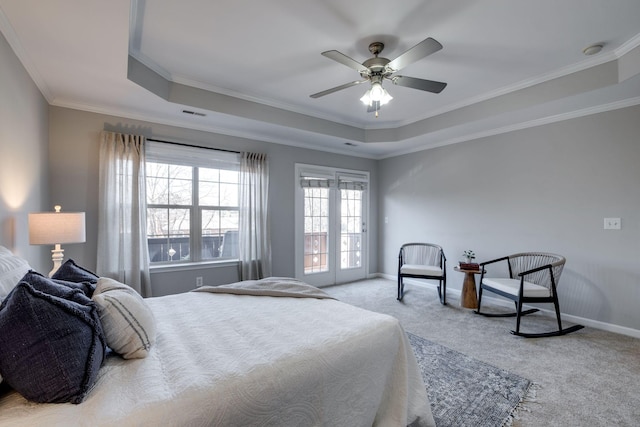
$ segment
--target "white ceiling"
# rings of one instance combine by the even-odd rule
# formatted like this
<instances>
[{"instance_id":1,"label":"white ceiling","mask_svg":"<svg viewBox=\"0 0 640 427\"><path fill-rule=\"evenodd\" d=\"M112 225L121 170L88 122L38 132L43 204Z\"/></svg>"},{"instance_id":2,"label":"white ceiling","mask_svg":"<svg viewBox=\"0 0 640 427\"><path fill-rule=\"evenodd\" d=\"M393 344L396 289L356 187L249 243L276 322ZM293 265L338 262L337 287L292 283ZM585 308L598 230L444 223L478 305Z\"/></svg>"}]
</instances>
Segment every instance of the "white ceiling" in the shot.
<instances>
[{"instance_id":1,"label":"white ceiling","mask_svg":"<svg viewBox=\"0 0 640 427\"><path fill-rule=\"evenodd\" d=\"M0 29L50 104L316 149L377 158L434 147L539 124L640 103L640 0L454 0L347 0L131 0L0 0ZM394 98L376 117L358 101L366 89L364 83L317 99L309 98L311 94L361 78L356 71L319 54L333 48L360 62L371 57L367 45L376 40L386 44L382 56L392 59L429 36L439 41L445 48L402 69L401 75L448 82L444 92L436 94L383 83ZM601 53L586 57L581 50L595 42L605 45ZM206 114L202 117L184 114L184 109Z\"/></svg>"}]
</instances>

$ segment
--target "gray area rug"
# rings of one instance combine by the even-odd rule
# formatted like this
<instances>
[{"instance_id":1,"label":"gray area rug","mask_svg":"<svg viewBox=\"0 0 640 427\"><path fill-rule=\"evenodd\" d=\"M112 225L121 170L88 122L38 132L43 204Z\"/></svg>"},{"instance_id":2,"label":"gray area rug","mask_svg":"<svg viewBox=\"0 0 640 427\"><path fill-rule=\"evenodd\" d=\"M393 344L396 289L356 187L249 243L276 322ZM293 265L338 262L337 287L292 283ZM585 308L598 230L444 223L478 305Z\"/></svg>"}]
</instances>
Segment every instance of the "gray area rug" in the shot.
<instances>
[{"instance_id":1,"label":"gray area rug","mask_svg":"<svg viewBox=\"0 0 640 427\"><path fill-rule=\"evenodd\" d=\"M522 377L472 358L461 353L407 332L423 376L435 421L438 427L462 427L466 426L481 427L498 427L510 424L515 411L528 395L532 386L532 382Z\"/></svg>"}]
</instances>

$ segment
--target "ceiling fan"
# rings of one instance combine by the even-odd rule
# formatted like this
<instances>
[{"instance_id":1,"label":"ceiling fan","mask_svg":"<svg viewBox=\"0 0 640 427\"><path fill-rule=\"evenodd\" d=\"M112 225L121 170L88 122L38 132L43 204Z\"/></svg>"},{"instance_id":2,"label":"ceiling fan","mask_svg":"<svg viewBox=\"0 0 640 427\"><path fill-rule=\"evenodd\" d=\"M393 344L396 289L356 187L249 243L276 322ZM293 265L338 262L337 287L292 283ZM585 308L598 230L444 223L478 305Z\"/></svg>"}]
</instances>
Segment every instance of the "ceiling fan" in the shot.
<instances>
[{"instance_id":1,"label":"ceiling fan","mask_svg":"<svg viewBox=\"0 0 640 427\"><path fill-rule=\"evenodd\" d=\"M435 93L439 93L446 87L446 83L398 75L393 74L414 62L438 51L443 47L438 41L429 37L411 48L393 60L377 56L384 50L384 44L380 42L374 42L369 45L369 50L374 56L361 64L344 54L336 50L324 51L322 55L358 71L364 79L354 81L310 95L311 98L318 98L366 82L371 82L371 87L360 100L368 106L368 112L375 112L378 118L378 109L392 99L388 93L382 86L383 79L389 79L393 84Z\"/></svg>"}]
</instances>

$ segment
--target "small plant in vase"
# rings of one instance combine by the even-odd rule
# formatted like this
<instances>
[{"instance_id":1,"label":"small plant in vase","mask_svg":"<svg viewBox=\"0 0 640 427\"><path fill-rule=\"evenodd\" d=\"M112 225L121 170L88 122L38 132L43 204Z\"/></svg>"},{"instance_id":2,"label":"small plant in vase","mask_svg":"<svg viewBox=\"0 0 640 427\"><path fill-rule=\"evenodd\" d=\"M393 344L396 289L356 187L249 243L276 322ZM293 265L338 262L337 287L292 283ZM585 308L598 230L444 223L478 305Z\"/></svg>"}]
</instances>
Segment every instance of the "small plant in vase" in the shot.
<instances>
[{"instance_id":1,"label":"small plant in vase","mask_svg":"<svg viewBox=\"0 0 640 427\"><path fill-rule=\"evenodd\" d=\"M474 251L470 250L464 250L462 256L463 260L460 263L460 268L465 269L473 269L477 268L477 264L473 264L475 257L476 257Z\"/></svg>"},{"instance_id":2,"label":"small plant in vase","mask_svg":"<svg viewBox=\"0 0 640 427\"><path fill-rule=\"evenodd\" d=\"M465 250L463 253L463 257L464 257L467 263L472 263L476 256L473 250Z\"/></svg>"}]
</instances>

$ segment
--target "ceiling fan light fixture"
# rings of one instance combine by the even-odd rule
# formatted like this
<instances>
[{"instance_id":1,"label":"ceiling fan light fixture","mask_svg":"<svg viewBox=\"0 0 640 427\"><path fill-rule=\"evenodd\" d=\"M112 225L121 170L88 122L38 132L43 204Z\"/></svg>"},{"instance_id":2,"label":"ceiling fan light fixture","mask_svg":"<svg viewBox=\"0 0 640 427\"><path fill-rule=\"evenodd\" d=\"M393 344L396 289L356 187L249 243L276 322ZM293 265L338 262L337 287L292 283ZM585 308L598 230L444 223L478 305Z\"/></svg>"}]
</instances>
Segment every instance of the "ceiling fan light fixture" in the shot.
<instances>
[{"instance_id":1,"label":"ceiling fan light fixture","mask_svg":"<svg viewBox=\"0 0 640 427\"><path fill-rule=\"evenodd\" d=\"M381 106L386 104L393 98L382 86L380 82L374 82L371 86L360 99L365 105L372 106L374 102L379 102Z\"/></svg>"}]
</instances>

